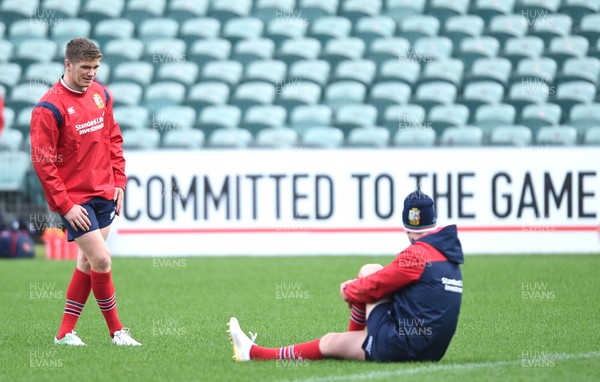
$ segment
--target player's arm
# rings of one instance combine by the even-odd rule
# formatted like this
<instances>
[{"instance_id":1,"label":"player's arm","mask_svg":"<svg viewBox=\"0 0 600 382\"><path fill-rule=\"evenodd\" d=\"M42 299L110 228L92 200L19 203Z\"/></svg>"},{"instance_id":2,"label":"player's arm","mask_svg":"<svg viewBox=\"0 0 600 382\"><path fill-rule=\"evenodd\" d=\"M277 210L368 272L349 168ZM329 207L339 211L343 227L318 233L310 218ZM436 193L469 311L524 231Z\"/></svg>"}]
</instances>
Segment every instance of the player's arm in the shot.
<instances>
[{"instance_id":1,"label":"player's arm","mask_svg":"<svg viewBox=\"0 0 600 382\"><path fill-rule=\"evenodd\" d=\"M398 255L391 263L380 270L369 275L345 284L342 289L342 298L349 302L364 303L372 303L392 294L398 290L418 280L425 269L426 263L423 259L423 249L418 244L414 244Z\"/></svg>"},{"instance_id":2,"label":"player's arm","mask_svg":"<svg viewBox=\"0 0 600 382\"><path fill-rule=\"evenodd\" d=\"M59 214L64 215L72 209L74 204L67 194L65 184L58 174L57 163L61 159L58 155L57 150L59 135L59 128L57 120L54 114L45 107L39 106L32 111L31 128L30 132L32 164L44 190L47 199L51 209L58 211Z\"/></svg>"}]
</instances>

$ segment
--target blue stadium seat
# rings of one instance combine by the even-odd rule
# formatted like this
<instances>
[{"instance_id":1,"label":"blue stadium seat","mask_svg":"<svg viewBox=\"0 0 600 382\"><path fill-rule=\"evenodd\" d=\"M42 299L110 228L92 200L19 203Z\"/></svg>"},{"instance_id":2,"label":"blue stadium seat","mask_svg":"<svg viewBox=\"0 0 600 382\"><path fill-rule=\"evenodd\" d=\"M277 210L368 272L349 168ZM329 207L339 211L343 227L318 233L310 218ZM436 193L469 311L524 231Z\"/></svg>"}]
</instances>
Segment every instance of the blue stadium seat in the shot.
<instances>
[{"instance_id":1,"label":"blue stadium seat","mask_svg":"<svg viewBox=\"0 0 600 382\"><path fill-rule=\"evenodd\" d=\"M50 89L51 85L43 82L33 82L31 83L27 83L15 85L12 89L9 95L5 101L5 106L10 108L18 115L21 110L27 107L32 107L37 104L40 98Z\"/></svg>"},{"instance_id":2,"label":"blue stadium seat","mask_svg":"<svg viewBox=\"0 0 600 382\"><path fill-rule=\"evenodd\" d=\"M251 133L247 130L240 128L221 128L216 130L210 135L208 143L209 147L218 148L244 149L251 145L253 138Z\"/></svg>"},{"instance_id":3,"label":"blue stadium seat","mask_svg":"<svg viewBox=\"0 0 600 382\"><path fill-rule=\"evenodd\" d=\"M560 106L564 115L566 116L570 115L571 108L580 103L591 103L595 100L596 94L596 87L590 83L585 81L573 81L560 84L557 88L556 94L556 98L552 101Z\"/></svg>"},{"instance_id":4,"label":"blue stadium seat","mask_svg":"<svg viewBox=\"0 0 600 382\"><path fill-rule=\"evenodd\" d=\"M513 125L507 125L503 126L498 126L491 131L490 144L496 146L516 146L521 147L530 145L533 140L533 135L531 130L527 126Z\"/></svg>"},{"instance_id":5,"label":"blue stadium seat","mask_svg":"<svg viewBox=\"0 0 600 382\"><path fill-rule=\"evenodd\" d=\"M411 101L411 103L424 107L428 112L433 106L451 104L455 102L457 94L457 87L447 82L430 82L421 85L417 88L416 93Z\"/></svg>"},{"instance_id":6,"label":"blue stadium seat","mask_svg":"<svg viewBox=\"0 0 600 382\"><path fill-rule=\"evenodd\" d=\"M10 62L0 62L0 84L4 86L9 88L15 85L20 82L22 71L22 67L16 63Z\"/></svg>"},{"instance_id":7,"label":"blue stadium seat","mask_svg":"<svg viewBox=\"0 0 600 382\"><path fill-rule=\"evenodd\" d=\"M375 126L378 118L377 110L374 106L367 104L349 104L342 106L336 111L333 125L343 131L347 137L351 129L361 126Z\"/></svg>"},{"instance_id":8,"label":"blue stadium seat","mask_svg":"<svg viewBox=\"0 0 600 382\"><path fill-rule=\"evenodd\" d=\"M421 66L417 61L411 60L397 60L389 60L382 64L380 68L377 80L378 83L384 82L397 81L403 82L414 88L416 85L420 76L421 70Z\"/></svg>"},{"instance_id":9,"label":"blue stadium seat","mask_svg":"<svg viewBox=\"0 0 600 382\"><path fill-rule=\"evenodd\" d=\"M119 125L122 131L126 130L137 129L143 129L149 127L149 110L141 106L115 106L113 110L115 120Z\"/></svg>"},{"instance_id":10,"label":"blue stadium seat","mask_svg":"<svg viewBox=\"0 0 600 382\"><path fill-rule=\"evenodd\" d=\"M301 140L302 144L306 147L328 149L333 149L341 147L344 143L344 134L340 129L330 126L320 126L307 129L302 136Z\"/></svg>"},{"instance_id":11,"label":"blue stadium seat","mask_svg":"<svg viewBox=\"0 0 600 382\"><path fill-rule=\"evenodd\" d=\"M164 138L165 134L170 131L180 131L190 129L194 126L196 118L196 112L191 106L166 106L152 113L151 123L150 125L151 129L158 131L160 135Z\"/></svg>"},{"instance_id":12,"label":"blue stadium seat","mask_svg":"<svg viewBox=\"0 0 600 382\"><path fill-rule=\"evenodd\" d=\"M393 38L396 28L396 24L394 20L385 16L376 16L374 17L366 17L359 19L356 24L354 36L363 40L368 47L374 40L380 39Z\"/></svg>"},{"instance_id":13,"label":"blue stadium seat","mask_svg":"<svg viewBox=\"0 0 600 382\"><path fill-rule=\"evenodd\" d=\"M440 60L450 58L453 53L453 48L452 41L446 37L427 37L418 39L414 45L414 52L417 56L417 60L420 62L428 62L434 60Z\"/></svg>"},{"instance_id":14,"label":"blue stadium seat","mask_svg":"<svg viewBox=\"0 0 600 382\"><path fill-rule=\"evenodd\" d=\"M266 23L274 19L281 20L289 20L296 17L297 13L295 11L295 0L256 0L254 11L252 12L252 16L260 19Z\"/></svg>"},{"instance_id":15,"label":"blue stadium seat","mask_svg":"<svg viewBox=\"0 0 600 382\"><path fill-rule=\"evenodd\" d=\"M235 18L225 22L223 26L222 37L234 44L242 40L250 40L260 38L264 32L264 24L260 19L252 17L244 17L242 18Z\"/></svg>"},{"instance_id":16,"label":"blue stadium seat","mask_svg":"<svg viewBox=\"0 0 600 382\"><path fill-rule=\"evenodd\" d=\"M600 13L593 13L585 16L582 19L579 27L574 29L574 33L581 36L585 37L588 41L590 47L595 47L600 37Z\"/></svg>"},{"instance_id":17,"label":"blue stadium seat","mask_svg":"<svg viewBox=\"0 0 600 382\"><path fill-rule=\"evenodd\" d=\"M409 148L424 147L431 147L435 145L436 139L436 134L434 130L426 127L420 128L402 128L398 129L393 138L393 145L397 147L405 147Z\"/></svg>"},{"instance_id":18,"label":"blue stadium seat","mask_svg":"<svg viewBox=\"0 0 600 382\"><path fill-rule=\"evenodd\" d=\"M232 19L249 16L252 8L252 0L212 0L208 15L217 19L223 24Z\"/></svg>"},{"instance_id":19,"label":"blue stadium seat","mask_svg":"<svg viewBox=\"0 0 600 382\"><path fill-rule=\"evenodd\" d=\"M138 105L141 103L143 95L143 89L141 85L135 83L127 82L114 82L107 85L113 95L113 103L114 107L119 106L133 106Z\"/></svg>"},{"instance_id":20,"label":"blue stadium seat","mask_svg":"<svg viewBox=\"0 0 600 382\"><path fill-rule=\"evenodd\" d=\"M550 103L543 104L537 104L529 105L524 108L518 121L518 124L528 127L532 132L534 136L535 136L540 128L546 126L555 126L559 124L561 120L561 109L558 105Z\"/></svg>"},{"instance_id":21,"label":"blue stadium seat","mask_svg":"<svg viewBox=\"0 0 600 382\"><path fill-rule=\"evenodd\" d=\"M272 40L265 38L259 38L261 39L243 40L238 42L235 46L232 59L238 61L243 64L246 65L254 61L261 60L269 60L274 57L275 45Z\"/></svg>"},{"instance_id":22,"label":"blue stadium seat","mask_svg":"<svg viewBox=\"0 0 600 382\"><path fill-rule=\"evenodd\" d=\"M466 38L475 38L481 36L484 30L485 25L483 20L481 17L474 15L461 15L459 16L453 16L447 19L444 25L444 27L440 35L449 38L452 42L454 46L460 46L460 43Z\"/></svg>"},{"instance_id":23,"label":"blue stadium seat","mask_svg":"<svg viewBox=\"0 0 600 382\"><path fill-rule=\"evenodd\" d=\"M561 0L520 0L515 7L515 12L523 15L527 18L530 23L534 23L539 20L552 16L548 16L557 13L561 2Z\"/></svg>"},{"instance_id":24,"label":"blue stadium seat","mask_svg":"<svg viewBox=\"0 0 600 382\"><path fill-rule=\"evenodd\" d=\"M349 146L355 147L384 148L388 146L390 141L390 133L386 128L373 126L363 126L354 128L349 133L347 142Z\"/></svg>"},{"instance_id":25,"label":"blue stadium seat","mask_svg":"<svg viewBox=\"0 0 600 382\"><path fill-rule=\"evenodd\" d=\"M159 147L161 138L159 132L155 130L149 129L140 129L138 130L127 130L122 132L123 140L123 148L126 150L151 150L155 149Z\"/></svg>"},{"instance_id":26,"label":"blue stadium seat","mask_svg":"<svg viewBox=\"0 0 600 382\"><path fill-rule=\"evenodd\" d=\"M496 38L489 36L483 36L475 38L465 38L462 42L456 55L456 57L464 63L465 70L470 70L474 62L483 58L494 58L497 56L500 49L500 44Z\"/></svg>"},{"instance_id":27,"label":"blue stadium seat","mask_svg":"<svg viewBox=\"0 0 600 382\"><path fill-rule=\"evenodd\" d=\"M577 142L577 133L576 129L570 126L548 126L540 128L536 136L536 140L537 144L547 146L574 146Z\"/></svg>"},{"instance_id":28,"label":"blue stadium seat","mask_svg":"<svg viewBox=\"0 0 600 382\"><path fill-rule=\"evenodd\" d=\"M297 145L299 140L298 132L290 128L284 127L272 127L260 130L256 138L256 146L260 147L284 149L293 147Z\"/></svg>"},{"instance_id":29,"label":"blue stadium seat","mask_svg":"<svg viewBox=\"0 0 600 382\"><path fill-rule=\"evenodd\" d=\"M449 18L459 16L465 15L468 11L470 0L431 0L427 12L427 14L431 15L435 17L441 21L439 22L445 23Z\"/></svg>"},{"instance_id":30,"label":"blue stadium seat","mask_svg":"<svg viewBox=\"0 0 600 382\"><path fill-rule=\"evenodd\" d=\"M585 145L589 145L600 146L600 127L590 127L586 132L583 140L583 144Z\"/></svg>"},{"instance_id":31,"label":"blue stadium seat","mask_svg":"<svg viewBox=\"0 0 600 382\"><path fill-rule=\"evenodd\" d=\"M504 86L494 81L481 81L477 82L472 82L465 85L462 97L456 102L463 105L469 109L472 118L475 116L476 110L483 105L488 104L497 104L501 102L504 97Z\"/></svg>"},{"instance_id":32,"label":"blue stadium seat","mask_svg":"<svg viewBox=\"0 0 600 382\"><path fill-rule=\"evenodd\" d=\"M372 41L369 46L367 57L375 62L378 66L390 60L398 60L400 57L409 55L410 49L410 42L404 38L398 37L391 37L389 38L379 38Z\"/></svg>"},{"instance_id":33,"label":"blue stadium seat","mask_svg":"<svg viewBox=\"0 0 600 382\"><path fill-rule=\"evenodd\" d=\"M286 109L278 105L259 105L248 108L244 114L241 127L245 128L255 136L262 129L273 127L283 127L287 118L287 113Z\"/></svg>"},{"instance_id":34,"label":"blue stadium seat","mask_svg":"<svg viewBox=\"0 0 600 382\"><path fill-rule=\"evenodd\" d=\"M144 45L139 39L120 38L119 39L109 40L103 49L103 57L102 62L112 67L114 67L120 63L135 61L139 61L142 59L144 52Z\"/></svg>"},{"instance_id":35,"label":"blue stadium seat","mask_svg":"<svg viewBox=\"0 0 600 382\"><path fill-rule=\"evenodd\" d=\"M318 19L313 22L309 30L308 37L315 38L324 46L330 41L336 39L344 39L350 36L352 28L352 23L346 17L336 16L326 16Z\"/></svg>"},{"instance_id":36,"label":"blue stadium seat","mask_svg":"<svg viewBox=\"0 0 600 382\"><path fill-rule=\"evenodd\" d=\"M64 20L60 23L53 26L51 30L51 34L52 40L56 42L60 46L64 41L68 41L67 42L76 36L89 38L91 35L92 27L89 21L84 19L70 18Z\"/></svg>"},{"instance_id":37,"label":"blue stadium seat","mask_svg":"<svg viewBox=\"0 0 600 382\"><path fill-rule=\"evenodd\" d=\"M562 83L574 81L587 81L597 86L600 78L600 59L593 57L586 57L582 58L573 58L569 59L564 63L562 72L558 74L555 80L555 84L559 85Z\"/></svg>"},{"instance_id":38,"label":"blue stadium seat","mask_svg":"<svg viewBox=\"0 0 600 382\"><path fill-rule=\"evenodd\" d=\"M232 90L236 87L241 80L243 75L243 65L236 61L222 60L224 61L211 61L205 65L202 71L202 81L215 81L224 83Z\"/></svg>"},{"instance_id":39,"label":"blue stadium seat","mask_svg":"<svg viewBox=\"0 0 600 382\"><path fill-rule=\"evenodd\" d=\"M283 42L276 55L276 58L285 62L289 66L297 61L304 60L314 60L318 58L321 52L321 45L319 41L313 38L300 38L298 39L290 39Z\"/></svg>"},{"instance_id":40,"label":"blue stadium seat","mask_svg":"<svg viewBox=\"0 0 600 382\"><path fill-rule=\"evenodd\" d=\"M544 56L554 59L558 66L559 70L562 70L564 63L569 59L576 58L581 59L587 56L589 45L588 40L581 36L573 36L562 37L558 37L551 40L550 47Z\"/></svg>"},{"instance_id":41,"label":"blue stadium seat","mask_svg":"<svg viewBox=\"0 0 600 382\"><path fill-rule=\"evenodd\" d=\"M226 127L233 128L241 125L242 113L240 109L231 105L216 105L214 106L209 106L202 108L198 119L196 127L202 130L207 138L209 136L217 129Z\"/></svg>"},{"instance_id":42,"label":"blue stadium seat","mask_svg":"<svg viewBox=\"0 0 600 382\"><path fill-rule=\"evenodd\" d=\"M412 92L411 87L403 82L391 82L381 82L371 87L369 96L368 103L372 105L377 109L378 117L378 124L384 122L384 116L387 109L391 106L405 104L409 102Z\"/></svg>"},{"instance_id":43,"label":"blue stadium seat","mask_svg":"<svg viewBox=\"0 0 600 382\"><path fill-rule=\"evenodd\" d=\"M192 86L189 91L184 104L193 108L196 110L201 110L208 106L219 105L223 105L227 103L230 95L230 91L229 86L221 82L203 81Z\"/></svg>"},{"instance_id":44,"label":"blue stadium seat","mask_svg":"<svg viewBox=\"0 0 600 382\"><path fill-rule=\"evenodd\" d=\"M8 28L14 22L22 20L29 20L33 15L37 15L37 11L39 10L39 4L38 0L4 0L0 6L0 21L4 23ZM45 19L42 17L34 17L34 20L38 20L43 23Z\"/></svg>"},{"instance_id":45,"label":"blue stadium seat","mask_svg":"<svg viewBox=\"0 0 600 382\"><path fill-rule=\"evenodd\" d=\"M236 89L234 94L229 103L240 108L245 112L248 108L252 106L273 104L276 94L276 87L272 84L267 83L265 82L253 81L240 84Z\"/></svg>"},{"instance_id":46,"label":"blue stadium seat","mask_svg":"<svg viewBox=\"0 0 600 382\"><path fill-rule=\"evenodd\" d=\"M322 94L322 88L317 84L311 82L293 81L286 84L281 84L275 88L278 96L277 102L279 105L284 107L289 111L301 105L311 105L316 104L321 100Z\"/></svg>"},{"instance_id":47,"label":"blue stadium seat","mask_svg":"<svg viewBox=\"0 0 600 382\"><path fill-rule=\"evenodd\" d=\"M600 3L596 1L582 0L563 0L563 1L558 11L558 13L569 15L573 21L573 25L580 25L585 18L591 15L596 14L600 11ZM589 43L592 45L594 43Z\"/></svg>"},{"instance_id":48,"label":"blue stadium seat","mask_svg":"<svg viewBox=\"0 0 600 382\"><path fill-rule=\"evenodd\" d=\"M332 124L333 118L333 113L332 109L325 105L305 105L294 108L290 117L290 123L293 128L301 133L306 127L323 126L328 126Z\"/></svg>"},{"instance_id":49,"label":"blue stadium seat","mask_svg":"<svg viewBox=\"0 0 600 382\"><path fill-rule=\"evenodd\" d=\"M319 18L333 15L337 14L338 9L339 5L339 0L299 0L298 6L300 13L299 12L300 17L304 18L310 22L312 22Z\"/></svg>"},{"instance_id":50,"label":"blue stadium seat","mask_svg":"<svg viewBox=\"0 0 600 382\"><path fill-rule=\"evenodd\" d=\"M134 35L135 24L129 19L118 18L116 19L108 19L100 21L94 26L94 40L98 42L102 48L104 54L106 48L112 40L119 39L131 39Z\"/></svg>"},{"instance_id":51,"label":"blue stadium seat","mask_svg":"<svg viewBox=\"0 0 600 382\"><path fill-rule=\"evenodd\" d=\"M514 38L524 38L528 31L528 21L522 14L510 14L508 15L502 15L492 18L488 31L484 34L495 38L499 41L502 47L506 46L507 41Z\"/></svg>"},{"instance_id":52,"label":"blue stadium seat","mask_svg":"<svg viewBox=\"0 0 600 382\"><path fill-rule=\"evenodd\" d=\"M354 81L338 81L328 86L325 91L325 104L336 110L340 107L347 104L364 103L366 96L366 86L360 82Z\"/></svg>"},{"instance_id":53,"label":"blue stadium seat","mask_svg":"<svg viewBox=\"0 0 600 382\"><path fill-rule=\"evenodd\" d=\"M112 77L112 81L133 82L145 87L151 84L154 78L154 66L148 62L138 61L131 62L126 62L116 65L113 70Z\"/></svg>"},{"instance_id":54,"label":"blue stadium seat","mask_svg":"<svg viewBox=\"0 0 600 382\"><path fill-rule=\"evenodd\" d=\"M259 61L254 61L247 65L244 80L247 81L264 81L275 85L283 83L287 73L287 66L283 61L273 60L263 60Z\"/></svg>"},{"instance_id":55,"label":"blue stadium seat","mask_svg":"<svg viewBox=\"0 0 600 382\"><path fill-rule=\"evenodd\" d=\"M464 69L464 65L462 60L450 58L439 60L426 63L419 81L420 84L430 82L437 82L441 81L448 82L456 86L460 86L462 82Z\"/></svg>"},{"instance_id":56,"label":"blue stadium seat","mask_svg":"<svg viewBox=\"0 0 600 382\"><path fill-rule=\"evenodd\" d=\"M124 10L123 17L132 20L138 28L145 20L158 17L162 17L165 15L166 7L166 0L128 0L126 4L126 9Z\"/></svg>"},{"instance_id":57,"label":"blue stadium seat","mask_svg":"<svg viewBox=\"0 0 600 382\"><path fill-rule=\"evenodd\" d=\"M535 59L542 56L544 49L544 42L541 38L533 36L525 36L527 37L516 38L512 38L507 41L504 47L504 51L499 55L509 60L513 67L517 67L521 60L528 58L531 59Z\"/></svg>"},{"instance_id":58,"label":"blue stadium seat","mask_svg":"<svg viewBox=\"0 0 600 382\"><path fill-rule=\"evenodd\" d=\"M334 39L329 41L326 45L320 57L331 65L332 70L335 71L336 67L341 61L352 60L357 60L363 57L366 49L365 43L361 39L354 37L349 37L344 39Z\"/></svg>"},{"instance_id":59,"label":"blue stadium seat","mask_svg":"<svg viewBox=\"0 0 600 382\"><path fill-rule=\"evenodd\" d=\"M553 14L536 19L533 28L529 33L530 35L539 37L545 42L545 46L549 46L553 38L560 37L565 37L571 34L572 26L572 20L569 15Z\"/></svg>"},{"instance_id":60,"label":"blue stadium seat","mask_svg":"<svg viewBox=\"0 0 600 382\"><path fill-rule=\"evenodd\" d=\"M474 5L472 5L472 9L470 13L474 14L482 18L486 24L486 25L490 25L490 21L495 17L499 16L506 15L513 13L514 8L515 4L515 0L504 0L500 1L494 0L476 0Z\"/></svg>"},{"instance_id":61,"label":"blue stadium seat","mask_svg":"<svg viewBox=\"0 0 600 382\"><path fill-rule=\"evenodd\" d=\"M146 19L139 24L138 37L142 42L147 43L147 42L159 39L172 39L177 37L179 32L179 23L173 19L165 17L152 17Z\"/></svg>"},{"instance_id":62,"label":"blue stadium seat","mask_svg":"<svg viewBox=\"0 0 600 382\"><path fill-rule=\"evenodd\" d=\"M165 63L159 66L158 72L156 74L156 81L176 81L182 83L188 88L195 83L199 75L199 70L198 66L191 62L186 61L180 62Z\"/></svg>"},{"instance_id":63,"label":"blue stadium seat","mask_svg":"<svg viewBox=\"0 0 600 382\"><path fill-rule=\"evenodd\" d=\"M474 126L461 126L459 127L449 127L444 130L440 138L440 144L444 146L469 147L475 147L483 145L483 134L481 128Z\"/></svg>"},{"instance_id":64,"label":"blue stadium seat","mask_svg":"<svg viewBox=\"0 0 600 382\"><path fill-rule=\"evenodd\" d=\"M34 83L40 83L45 84L51 87L58 81L65 72L65 68L63 63L51 62L49 63L35 63L28 66L26 71L22 78L21 77L21 82Z\"/></svg>"},{"instance_id":65,"label":"blue stadium seat","mask_svg":"<svg viewBox=\"0 0 600 382\"><path fill-rule=\"evenodd\" d=\"M284 41L291 39L297 39L306 37L308 28L308 21L300 17L293 16L299 10L289 11L294 13L287 13L289 16L281 18L276 17L271 20L264 20L267 24L267 29L265 35L275 43L277 49L279 50Z\"/></svg>"},{"instance_id":66,"label":"blue stadium seat","mask_svg":"<svg viewBox=\"0 0 600 382\"><path fill-rule=\"evenodd\" d=\"M146 42L144 56L145 60L152 63L156 67L160 66L161 64L175 62L181 62L186 60L186 45L184 41L176 38L159 38Z\"/></svg>"},{"instance_id":67,"label":"blue stadium seat","mask_svg":"<svg viewBox=\"0 0 600 382\"><path fill-rule=\"evenodd\" d=\"M415 16L420 15L424 13L426 4L426 0L387 0L384 15L390 17L396 21L396 23L401 24L405 18L411 18Z\"/></svg>"},{"instance_id":68,"label":"blue stadium seat","mask_svg":"<svg viewBox=\"0 0 600 382\"><path fill-rule=\"evenodd\" d=\"M205 66L208 62L215 61L226 60L230 57L232 49L232 44L227 40L218 38L216 39L200 39L193 43L189 51L188 59L197 65L201 68Z\"/></svg>"},{"instance_id":69,"label":"blue stadium seat","mask_svg":"<svg viewBox=\"0 0 600 382\"><path fill-rule=\"evenodd\" d=\"M297 61L290 67L289 75L291 78L295 78L317 84L324 87L328 82L330 73L330 64L323 60L307 60L305 61Z\"/></svg>"},{"instance_id":70,"label":"blue stadium seat","mask_svg":"<svg viewBox=\"0 0 600 382\"><path fill-rule=\"evenodd\" d=\"M6 128L0 135L0 152L5 150L12 151L16 151L20 149L24 140L22 131Z\"/></svg>"},{"instance_id":71,"label":"blue stadium seat","mask_svg":"<svg viewBox=\"0 0 600 382\"><path fill-rule=\"evenodd\" d=\"M579 136L585 136L587 130L600 125L600 103L591 103L589 104L577 104L572 107L568 122L568 126L572 126L577 129Z\"/></svg>"},{"instance_id":72,"label":"blue stadium seat","mask_svg":"<svg viewBox=\"0 0 600 382\"><path fill-rule=\"evenodd\" d=\"M512 105L506 104L493 104L491 105L484 105L478 108L475 115L474 124L480 127L486 131L501 126L514 124L516 120L516 110Z\"/></svg>"},{"instance_id":73,"label":"blue stadium seat","mask_svg":"<svg viewBox=\"0 0 600 382\"><path fill-rule=\"evenodd\" d=\"M187 128L187 129L167 131L163 139L162 146L163 148L182 149L198 149L202 148L204 143L205 137L203 132L199 130L195 129Z\"/></svg>"},{"instance_id":74,"label":"blue stadium seat","mask_svg":"<svg viewBox=\"0 0 600 382\"><path fill-rule=\"evenodd\" d=\"M9 31L10 41L16 46L17 46L26 40L33 39L39 39L44 40L48 35L48 24L43 22L31 22L33 21L28 19L26 20L22 20L16 21L11 24Z\"/></svg>"},{"instance_id":75,"label":"blue stadium seat","mask_svg":"<svg viewBox=\"0 0 600 382\"><path fill-rule=\"evenodd\" d=\"M340 3L341 8L339 14L351 20L355 23L362 18L373 17L380 14L382 9L382 0L346 0Z\"/></svg>"},{"instance_id":76,"label":"blue stadium seat","mask_svg":"<svg viewBox=\"0 0 600 382\"><path fill-rule=\"evenodd\" d=\"M400 129L418 130L427 127L424 122L426 115L426 110L421 106L413 104L406 104L402 105L398 105L390 106L385 112L383 125L389 130L391 134L395 134Z\"/></svg>"},{"instance_id":77,"label":"blue stadium seat","mask_svg":"<svg viewBox=\"0 0 600 382\"><path fill-rule=\"evenodd\" d=\"M171 0L168 4L168 8L166 16L175 20L180 23L184 23L190 19L199 18L206 16L208 11L209 0Z\"/></svg>"},{"instance_id":78,"label":"blue stadium seat","mask_svg":"<svg viewBox=\"0 0 600 382\"><path fill-rule=\"evenodd\" d=\"M437 135L441 135L444 130L452 126L465 126L469 119L469 110L466 106L459 104L451 104L449 105L440 105L432 107L428 114L425 125L433 129Z\"/></svg>"},{"instance_id":79,"label":"blue stadium seat","mask_svg":"<svg viewBox=\"0 0 600 382\"><path fill-rule=\"evenodd\" d=\"M512 85L511 85L508 96L502 102L507 103L514 107L519 115L525 107L532 104L547 102L550 96L554 91L548 84L542 81L527 81L522 82L518 82Z\"/></svg>"},{"instance_id":80,"label":"blue stadium seat","mask_svg":"<svg viewBox=\"0 0 600 382\"><path fill-rule=\"evenodd\" d=\"M220 37L221 24L217 19L205 17L198 17L196 18L190 18L181 22L180 33L179 38L186 42L187 45L191 47L197 40L204 39L216 39Z\"/></svg>"},{"instance_id":81,"label":"blue stadium seat","mask_svg":"<svg viewBox=\"0 0 600 382\"><path fill-rule=\"evenodd\" d=\"M427 15L420 15L404 19L400 25L401 37L406 39L413 45L418 39L437 36L439 32L441 24L437 18Z\"/></svg>"},{"instance_id":82,"label":"blue stadium seat","mask_svg":"<svg viewBox=\"0 0 600 382\"><path fill-rule=\"evenodd\" d=\"M100 2L93 0L87 0L82 8L78 17L88 20L93 26L104 20L119 18L123 13L125 6L125 0L108 0Z\"/></svg>"},{"instance_id":83,"label":"blue stadium seat","mask_svg":"<svg viewBox=\"0 0 600 382\"><path fill-rule=\"evenodd\" d=\"M345 80L358 81L369 87L374 80L377 72L376 64L372 61L367 59L358 59L354 60L340 61L335 70L334 75L330 80L330 82Z\"/></svg>"},{"instance_id":84,"label":"blue stadium seat","mask_svg":"<svg viewBox=\"0 0 600 382\"><path fill-rule=\"evenodd\" d=\"M161 81L159 82L155 82L145 88L144 99L144 106L149 109L154 110L158 110L163 107L184 104L186 90L185 86L180 83L172 81Z\"/></svg>"},{"instance_id":85,"label":"blue stadium seat","mask_svg":"<svg viewBox=\"0 0 600 382\"><path fill-rule=\"evenodd\" d=\"M553 84L558 68L555 60L545 57L541 57L536 59L524 59L520 61L514 73L511 81L513 84L519 82L533 83L534 82L542 82L550 85Z\"/></svg>"}]
</instances>

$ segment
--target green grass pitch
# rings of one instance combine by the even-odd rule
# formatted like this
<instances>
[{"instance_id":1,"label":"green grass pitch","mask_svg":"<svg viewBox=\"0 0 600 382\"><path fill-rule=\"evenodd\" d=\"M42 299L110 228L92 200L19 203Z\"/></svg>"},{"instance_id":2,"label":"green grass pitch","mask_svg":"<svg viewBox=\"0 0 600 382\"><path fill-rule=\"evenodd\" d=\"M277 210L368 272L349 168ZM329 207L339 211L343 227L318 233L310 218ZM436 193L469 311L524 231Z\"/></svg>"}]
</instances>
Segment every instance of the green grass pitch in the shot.
<instances>
[{"instance_id":1,"label":"green grass pitch","mask_svg":"<svg viewBox=\"0 0 600 382\"><path fill-rule=\"evenodd\" d=\"M419 381L453 380L470 381L551 381L556 380L591 381L600 379L600 309L599 286L600 255L537 256L467 256L463 267L464 287L463 304L457 332L445 357L438 363L378 364L335 360L295 362L234 362L226 331L229 317L236 314L244 330L258 333L257 344L273 347L312 340L330 331L343 331L347 327L349 310L338 296L339 283L355 275L361 265L368 262L388 263L394 256L379 257L335 256L314 257L114 258L113 271L121 320L144 345L140 348L117 348L110 344L107 328L92 295L77 326L78 333L89 346L82 348L58 348L52 342L61 318L65 290L75 263L66 261L29 260L0 262L0 381L314 381L318 382L363 380L378 381L414 380Z\"/></svg>"}]
</instances>

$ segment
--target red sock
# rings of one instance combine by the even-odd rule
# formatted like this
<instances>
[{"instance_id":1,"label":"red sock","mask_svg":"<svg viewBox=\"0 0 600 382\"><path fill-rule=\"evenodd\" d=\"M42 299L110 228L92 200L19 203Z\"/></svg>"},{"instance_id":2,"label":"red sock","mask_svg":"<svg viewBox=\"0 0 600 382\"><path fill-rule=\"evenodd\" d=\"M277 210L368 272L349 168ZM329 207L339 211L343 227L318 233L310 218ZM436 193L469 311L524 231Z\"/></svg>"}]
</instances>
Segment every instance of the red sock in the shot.
<instances>
[{"instance_id":1,"label":"red sock","mask_svg":"<svg viewBox=\"0 0 600 382\"><path fill-rule=\"evenodd\" d=\"M95 297L108 325L109 330L111 337L115 331L121 330L123 327L119 319L116 307L116 300L114 287L111 276L111 270L105 273L101 273L91 270L90 274L92 287Z\"/></svg>"},{"instance_id":2,"label":"red sock","mask_svg":"<svg viewBox=\"0 0 600 382\"><path fill-rule=\"evenodd\" d=\"M351 308L351 312L349 326L348 331L360 331L365 329L366 323L366 304L361 304L353 303Z\"/></svg>"},{"instance_id":3,"label":"red sock","mask_svg":"<svg viewBox=\"0 0 600 382\"><path fill-rule=\"evenodd\" d=\"M319 348L320 338L312 341L300 344L292 345L279 348L266 348L255 345L252 346L250 350L250 359L263 360L290 359L295 360L318 360L324 358Z\"/></svg>"},{"instance_id":4,"label":"red sock","mask_svg":"<svg viewBox=\"0 0 600 382\"><path fill-rule=\"evenodd\" d=\"M73 274L66 292L66 304L63 315L57 338L61 339L68 333L74 330L74 329L82 311L92 288L90 275L83 272L76 268Z\"/></svg>"}]
</instances>

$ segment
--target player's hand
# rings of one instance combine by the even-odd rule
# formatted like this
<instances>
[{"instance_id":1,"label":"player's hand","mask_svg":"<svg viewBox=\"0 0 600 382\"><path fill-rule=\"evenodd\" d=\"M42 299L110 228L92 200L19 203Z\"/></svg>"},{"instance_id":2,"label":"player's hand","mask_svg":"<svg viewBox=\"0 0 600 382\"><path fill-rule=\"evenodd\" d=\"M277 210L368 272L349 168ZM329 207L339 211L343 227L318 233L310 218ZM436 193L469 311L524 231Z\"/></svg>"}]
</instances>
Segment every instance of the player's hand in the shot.
<instances>
[{"instance_id":1,"label":"player's hand","mask_svg":"<svg viewBox=\"0 0 600 382\"><path fill-rule=\"evenodd\" d=\"M123 189L119 187L115 187L114 200L116 203L116 207L115 212L117 216L120 216L124 195L124 191Z\"/></svg>"},{"instance_id":2,"label":"player's hand","mask_svg":"<svg viewBox=\"0 0 600 382\"><path fill-rule=\"evenodd\" d=\"M75 231L79 231L80 228L83 231L88 231L91 225L91 223L88 218L88 214L87 210L80 205L75 204L64 216L66 220L67 220Z\"/></svg>"},{"instance_id":3,"label":"player's hand","mask_svg":"<svg viewBox=\"0 0 600 382\"><path fill-rule=\"evenodd\" d=\"M356 280L348 280L346 281L341 283L340 286L340 298L346 302L347 302L348 306L351 307L351 303L352 302L348 301L348 297L346 295L344 290L347 284L351 283Z\"/></svg>"}]
</instances>

